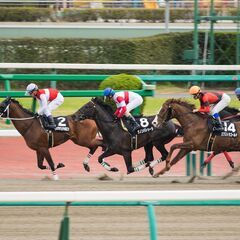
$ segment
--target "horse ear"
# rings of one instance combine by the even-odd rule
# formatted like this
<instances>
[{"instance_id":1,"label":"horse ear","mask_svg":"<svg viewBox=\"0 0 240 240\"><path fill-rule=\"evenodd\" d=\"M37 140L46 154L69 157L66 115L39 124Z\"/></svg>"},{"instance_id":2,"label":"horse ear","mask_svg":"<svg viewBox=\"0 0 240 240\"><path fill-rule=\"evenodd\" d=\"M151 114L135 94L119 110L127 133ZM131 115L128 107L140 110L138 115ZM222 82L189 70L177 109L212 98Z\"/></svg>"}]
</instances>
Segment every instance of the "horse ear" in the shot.
<instances>
[{"instance_id":1,"label":"horse ear","mask_svg":"<svg viewBox=\"0 0 240 240\"><path fill-rule=\"evenodd\" d=\"M6 99L6 101L10 101L11 100L11 96L7 96Z\"/></svg>"}]
</instances>

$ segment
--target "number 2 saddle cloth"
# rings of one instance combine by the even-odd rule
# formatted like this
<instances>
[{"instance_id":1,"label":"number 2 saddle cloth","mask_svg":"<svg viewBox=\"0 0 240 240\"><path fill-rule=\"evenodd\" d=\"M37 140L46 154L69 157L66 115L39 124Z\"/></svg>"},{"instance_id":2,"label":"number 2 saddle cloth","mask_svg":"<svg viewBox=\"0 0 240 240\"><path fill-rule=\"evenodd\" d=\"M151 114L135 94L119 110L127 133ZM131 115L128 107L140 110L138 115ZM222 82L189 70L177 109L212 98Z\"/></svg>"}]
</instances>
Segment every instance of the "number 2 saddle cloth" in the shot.
<instances>
[{"instance_id":1,"label":"number 2 saddle cloth","mask_svg":"<svg viewBox=\"0 0 240 240\"><path fill-rule=\"evenodd\" d=\"M58 116L53 118L56 125L56 128L52 131L67 132L69 131L69 124L67 118L63 116ZM42 126L45 130L51 130L48 127L49 124L48 121L47 117L44 114L43 116L39 116L40 122Z\"/></svg>"}]
</instances>

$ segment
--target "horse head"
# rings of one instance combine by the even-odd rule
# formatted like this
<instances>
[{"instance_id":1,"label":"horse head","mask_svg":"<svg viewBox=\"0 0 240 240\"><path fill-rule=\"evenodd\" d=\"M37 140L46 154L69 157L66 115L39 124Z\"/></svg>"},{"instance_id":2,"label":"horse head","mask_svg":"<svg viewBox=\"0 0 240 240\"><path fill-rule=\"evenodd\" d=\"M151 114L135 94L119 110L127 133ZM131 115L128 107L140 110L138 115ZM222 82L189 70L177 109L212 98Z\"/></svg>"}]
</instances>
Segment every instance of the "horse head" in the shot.
<instances>
[{"instance_id":1,"label":"horse head","mask_svg":"<svg viewBox=\"0 0 240 240\"><path fill-rule=\"evenodd\" d=\"M88 119L94 119L95 115L95 112L96 106L93 100L92 98L92 100L82 106L74 115L74 120L76 121Z\"/></svg>"},{"instance_id":2,"label":"horse head","mask_svg":"<svg viewBox=\"0 0 240 240\"><path fill-rule=\"evenodd\" d=\"M159 127L173 118L174 118L178 115L179 117L179 113L184 115L185 114L189 112L193 113L192 112L192 110L195 108L194 105L187 102L183 101L179 99L169 99L164 103L155 118L153 122L153 124L157 127Z\"/></svg>"},{"instance_id":3,"label":"horse head","mask_svg":"<svg viewBox=\"0 0 240 240\"><path fill-rule=\"evenodd\" d=\"M96 97L97 98L92 98L91 101L90 101L84 105L74 114L74 118L77 122L77 120L91 119L96 120L96 116L98 115L102 117L101 118L102 120L106 118L111 118L111 123L115 118L111 106L102 101L101 99Z\"/></svg>"},{"instance_id":4,"label":"horse head","mask_svg":"<svg viewBox=\"0 0 240 240\"><path fill-rule=\"evenodd\" d=\"M7 111L9 108L9 106L11 102L11 97L7 97L5 100L0 103L0 116L2 117L6 117L7 115Z\"/></svg>"}]
</instances>

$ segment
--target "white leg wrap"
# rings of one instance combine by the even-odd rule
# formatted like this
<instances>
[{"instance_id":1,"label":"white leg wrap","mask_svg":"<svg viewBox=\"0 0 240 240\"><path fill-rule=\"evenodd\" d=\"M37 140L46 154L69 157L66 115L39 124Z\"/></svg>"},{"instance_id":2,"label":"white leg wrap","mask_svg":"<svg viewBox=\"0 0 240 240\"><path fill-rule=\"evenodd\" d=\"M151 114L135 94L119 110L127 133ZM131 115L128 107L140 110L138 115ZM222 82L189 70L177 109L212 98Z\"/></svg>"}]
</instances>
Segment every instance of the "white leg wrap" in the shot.
<instances>
[{"instance_id":1,"label":"white leg wrap","mask_svg":"<svg viewBox=\"0 0 240 240\"><path fill-rule=\"evenodd\" d=\"M152 167L152 168L159 163L163 162L162 161L162 159L160 158L156 160L155 160L150 163L150 167Z\"/></svg>"},{"instance_id":2,"label":"white leg wrap","mask_svg":"<svg viewBox=\"0 0 240 240\"><path fill-rule=\"evenodd\" d=\"M134 168L134 172L138 172L146 168L146 166L145 165L141 165L139 166Z\"/></svg>"},{"instance_id":3,"label":"white leg wrap","mask_svg":"<svg viewBox=\"0 0 240 240\"><path fill-rule=\"evenodd\" d=\"M84 160L83 163L84 165L88 165L88 163L89 161L92 156L92 154L88 153L88 154Z\"/></svg>"},{"instance_id":4,"label":"white leg wrap","mask_svg":"<svg viewBox=\"0 0 240 240\"><path fill-rule=\"evenodd\" d=\"M106 170L110 171L111 169L111 167L103 161L101 164Z\"/></svg>"},{"instance_id":5,"label":"white leg wrap","mask_svg":"<svg viewBox=\"0 0 240 240\"><path fill-rule=\"evenodd\" d=\"M133 167L137 167L146 163L144 160L142 160L133 164Z\"/></svg>"}]
</instances>

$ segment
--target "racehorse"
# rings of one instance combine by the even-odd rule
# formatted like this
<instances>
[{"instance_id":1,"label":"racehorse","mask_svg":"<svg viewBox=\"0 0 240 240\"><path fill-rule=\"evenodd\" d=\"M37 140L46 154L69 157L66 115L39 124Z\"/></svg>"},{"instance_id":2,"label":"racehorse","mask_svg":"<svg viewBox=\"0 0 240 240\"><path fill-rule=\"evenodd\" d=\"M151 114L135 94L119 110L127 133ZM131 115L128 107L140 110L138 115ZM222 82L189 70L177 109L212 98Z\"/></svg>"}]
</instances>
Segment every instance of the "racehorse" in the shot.
<instances>
[{"instance_id":1,"label":"racehorse","mask_svg":"<svg viewBox=\"0 0 240 240\"><path fill-rule=\"evenodd\" d=\"M233 122L240 121L240 113L238 109L231 107L227 106L227 107L223 109L223 110L219 112L220 118L224 121L228 120L229 121ZM212 152L203 163L201 166L201 169L203 169L212 159L216 154L213 152ZM234 163L231 158L229 154L225 151L223 153L229 164L232 168L233 170L234 168Z\"/></svg>"},{"instance_id":2,"label":"racehorse","mask_svg":"<svg viewBox=\"0 0 240 240\"><path fill-rule=\"evenodd\" d=\"M100 98L94 98L87 103L77 111L75 116L76 120L81 120L86 118L95 120L98 128L103 138L104 143L106 144L107 148L104 153L99 156L98 159L99 163L104 166L103 158L111 156L115 154L122 155L124 159L128 174L130 173L139 171L145 168L145 166L141 166L133 167L131 154L133 150L146 146L151 147L151 145L155 146L160 152L164 154L168 153L163 145L169 142L178 135L179 126L170 121L166 125L164 128L160 129L154 128L151 123L154 117L154 116L147 117L143 117L139 119L141 127L146 127L137 131L141 131L136 135L136 142L137 143L133 144L133 138L129 132L124 130L121 124L122 122L114 116L112 109L108 104L104 103ZM155 166L153 164L151 167Z\"/></svg>"},{"instance_id":3,"label":"racehorse","mask_svg":"<svg viewBox=\"0 0 240 240\"><path fill-rule=\"evenodd\" d=\"M7 97L4 101L0 103L0 117L10 119L15 127L18 131L23 137L28 147L36 151L37 157L37 164L40 169L46 169L48 168L42 164L45 158L51 170L53 175L53 179L57 180L58 177L55 170L60 167L64 167L63 163L59 163L56 168L55 166L49 150L50 147L54 147L64 143L70 139L76 144L82 146L89 148L90 151L84 161L84 166L87 171L89 171L88 162L90 158L94 153L99 146L103 146L102 140L96 139L97 129L95 122L91 120L86 120L77 122L72 119L73 115L69 115L65 117L61 117L62 126L65 120L69 126L69 130L64 132L52 131L54 132L48 132L42 127L40 122L37 116L33 113L26 109L21 106L17 100ZM52 138L52 142L48 141Z\"/></svg>"},{"instance_id":4,"label":"racehorse","mask_svg":"<svg viewBox=\"0 0 240 240\"><path fill-rule=\"evenodd\" d=\"M216 136L209 131L209 122L208 118L204 115L200 113L193 113L194 105L186 102L179 99L168 99L163 105L161 109L157 115L157 125L159 126L173 118L177 119L183 128L184 134L183 139L183 143L175 144L171 146L169 154L166 160L166 166L161 170L153 175L156 177L170 170L171 166L175 164L188 153L191 151L196 150L208 151L210 146L215 155L216 155L222 152L229 151L240 151L240 122L231 123L231 129L234 133L234 137L228 136ZM176 156L171 160L171 157L175 149L180 149Z\"/></svg>"}]
</instances>

